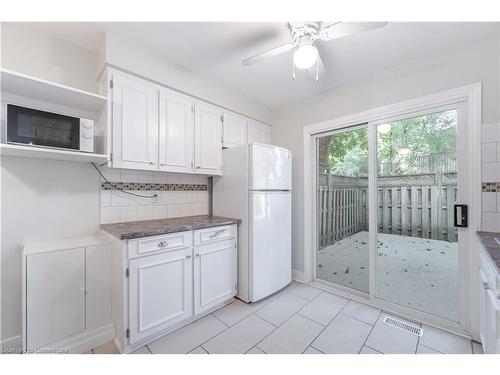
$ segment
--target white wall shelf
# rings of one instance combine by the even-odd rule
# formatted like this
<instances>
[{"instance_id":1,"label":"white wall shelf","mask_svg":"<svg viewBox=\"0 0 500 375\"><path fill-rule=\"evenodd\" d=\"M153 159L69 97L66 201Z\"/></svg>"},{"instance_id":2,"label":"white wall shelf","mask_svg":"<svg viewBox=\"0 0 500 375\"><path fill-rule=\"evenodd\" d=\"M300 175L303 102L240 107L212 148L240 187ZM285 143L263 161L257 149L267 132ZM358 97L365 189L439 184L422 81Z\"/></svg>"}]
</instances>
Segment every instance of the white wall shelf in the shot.
<instances>
[{"instance_id":1,"label":"white wall shelf","mask_svg":"<svg viewBox=\"0 0 500 375\"><path fill-rule=\"evenodd\" d=\"M27 158L44 159L59 160L79 162L106 162L109 157L105 154L88 153L68 150L63 150L47 148L28 146L9 144L0 144L0 155L5 156L23 157Z\"/></svg>"},{"instance_id":2,"label":"white wall shelf","mask_svg":"<svg viewBox=\"0 0 500 375\"><path fill-rule=\"evenodd\" d=\"M56 83L33 77L17 72L5 69L1 69L1 89L2 93L9 93L14 95L43 101L91 113L99 114L107 103L107 97Z\"/></svg>"}]
</instances>

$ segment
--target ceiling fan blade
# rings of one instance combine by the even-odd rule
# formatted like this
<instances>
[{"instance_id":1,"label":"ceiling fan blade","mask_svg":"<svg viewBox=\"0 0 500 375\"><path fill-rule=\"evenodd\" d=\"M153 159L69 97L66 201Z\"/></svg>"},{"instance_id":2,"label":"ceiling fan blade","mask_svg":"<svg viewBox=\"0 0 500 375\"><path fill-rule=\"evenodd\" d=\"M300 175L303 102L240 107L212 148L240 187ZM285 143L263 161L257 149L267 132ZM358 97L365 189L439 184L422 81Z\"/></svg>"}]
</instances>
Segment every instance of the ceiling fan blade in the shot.
<instances>
[{"instance_id":1,"label":"ceiling fan blade","mask_svg":"<svg viewBox=\"0 0 500 375\"><path fill-rule=\"evenodd\" d=\"M339 22L325 27L320 31L319 36L320 40L327 41L340 38L354 34L374 29L381 28L387 25L387 22Z\"/></svg>"},{"instance_id":2,"label":"ceiling fan blade","mask_svg":"<svg viewBox=\"0 0 500 375\"><path fill-rule=\"evenodd\" d=\"M274 48L246 59L242 61L242 65L248 66L262 61L266 59L289 51L295 47L296 43L294 42L292 43L288 43Z\"/></svg>"}]
</instances>

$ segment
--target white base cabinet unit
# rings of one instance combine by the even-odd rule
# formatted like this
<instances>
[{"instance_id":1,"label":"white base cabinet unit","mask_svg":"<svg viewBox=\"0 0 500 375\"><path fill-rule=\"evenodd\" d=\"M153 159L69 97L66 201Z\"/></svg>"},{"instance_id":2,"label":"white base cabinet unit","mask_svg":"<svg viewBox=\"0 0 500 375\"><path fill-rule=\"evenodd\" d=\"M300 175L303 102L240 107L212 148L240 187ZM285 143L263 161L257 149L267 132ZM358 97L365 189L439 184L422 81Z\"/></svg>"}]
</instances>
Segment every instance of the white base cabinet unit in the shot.
<instances>
[{"instance_id":1,"label":"white base cabinet unit","mask_svg":"<svg viewBox=\"0 0 500 375\"><path fill-rule=\"evenodd\" d=\"M112 316L112 253L111 240L102 234L94 236L57 241L29 244L25 245L23 251L23 350L29 353L82 353L112 340L116 336Z\"/></svg>"},{"instance_id":2,"label":"white base cabinet unit","mask_svg":"<svg viewBox=\"0 0 500 375\"><path fill-rule=\"evenodd\" d=\"M484 352L487 354L500 354L500 273L485 249L481 249L479 275L479 315L480 337Z\"/></svg>"},{"instance_id":3,"label":"white base cabinet unit","mask_svg":"<svg viewBox=\"0 0 500 375\"><path fill-rule=\"evenodd\" d=\"M237 229L234 224L196 230L192 230L161 235L114 241L115 284L114 309L116 332L115 342L121 353L128 353L232 301L236 293Z\"/></svg>"}]
</instances>

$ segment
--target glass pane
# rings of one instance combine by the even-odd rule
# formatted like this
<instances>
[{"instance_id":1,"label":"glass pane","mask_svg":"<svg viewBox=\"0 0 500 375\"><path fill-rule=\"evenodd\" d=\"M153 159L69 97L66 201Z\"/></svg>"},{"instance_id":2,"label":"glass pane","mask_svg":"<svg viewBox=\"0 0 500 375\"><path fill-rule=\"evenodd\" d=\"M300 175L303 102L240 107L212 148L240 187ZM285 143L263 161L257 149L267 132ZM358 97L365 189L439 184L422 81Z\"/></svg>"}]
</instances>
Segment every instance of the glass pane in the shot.
<instances>
[{"instance_id":1,"label":"glass pane","mask_svg":"<svg viewBox=\"0 0 500 375\"><path fill-rule=\"evenodd\" d=\"M316 278L365 292L369 291L368 264L369 258L368 249L368 132L366 127L318 138L317 145L318 168L317 175L317 207L318 219L317 232L318 244L316 262Z\"/></svg>"},{"instance_id":2,"label":"glass pane","mask_svg":"<svg viewBox=\"0 0 500 375\"><path fill-rule=\"evenodd\" d=\"M377 188L378 253L377 258L377 297L458 322L458 254L457 231L453 224L453 208L457 193L456 145L457 111L451 110L402 120L377 126L377 161L378 165Z\"/></svg>"}]
</instances>

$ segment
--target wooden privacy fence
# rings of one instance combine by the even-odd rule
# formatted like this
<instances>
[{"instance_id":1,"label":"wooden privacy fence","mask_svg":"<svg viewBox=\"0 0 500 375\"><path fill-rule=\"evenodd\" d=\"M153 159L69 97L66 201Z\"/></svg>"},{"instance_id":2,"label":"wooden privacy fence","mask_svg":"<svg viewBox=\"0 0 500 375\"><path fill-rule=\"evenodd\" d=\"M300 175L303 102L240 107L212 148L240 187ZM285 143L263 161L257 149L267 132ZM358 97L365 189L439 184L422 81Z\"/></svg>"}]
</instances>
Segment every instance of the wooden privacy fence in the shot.
<instances>
[{"instance_id":1,"label":"wooden privacy fence","mask_svg":"<svg viewBox=\"0 0 500 375\"><path fill-rule=\"evenodd\" d=\"M439 185L429 186L395 186L378 188L377 197L377 205L378 231L384 233L451 241L457 241L457 232L453 225L453 208L457 191L456 184ZM352 234L368 229L367 202L367 188L363 186L318 186L318 210L319 218L318 227L320 246L324 247Z\"/></svg>"}]
</instances>

